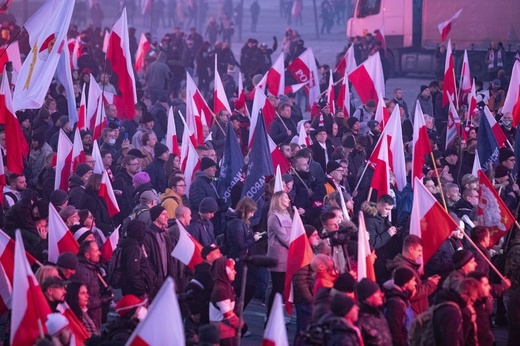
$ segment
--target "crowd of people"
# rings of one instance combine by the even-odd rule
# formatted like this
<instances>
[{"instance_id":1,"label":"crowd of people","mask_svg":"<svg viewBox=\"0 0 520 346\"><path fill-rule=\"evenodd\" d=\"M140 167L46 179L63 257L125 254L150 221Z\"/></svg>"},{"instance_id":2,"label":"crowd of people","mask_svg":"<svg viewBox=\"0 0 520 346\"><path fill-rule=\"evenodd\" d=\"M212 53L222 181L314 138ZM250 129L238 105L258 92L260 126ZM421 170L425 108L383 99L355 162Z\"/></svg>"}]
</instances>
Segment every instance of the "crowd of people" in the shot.
<instances>
[{"instance_id":1,"label":"crowd of people","mask_svg":"<svg viewBox=\"0 0 520 346\"><path fill-rule=\"evenodd\" d=\"M489 229L462 221L465 216L477 224L478 178L472 174L479 120L487 105L513 148L517 133L510 113L502 114L508 78L498 68L486 90L483 82L476 80L477 108L469 119L467 107L459 107L464 134L447 144L448 107L442 105L442 79L418 87L416 98L423 113L433 154L423 166L425 188L442 203L460 228L455 228L423 268L418 263L425 244L409 231L413 194L410 178L415 105L407 105L400 87L383 102L390 115L397 106L400 112L408 182L400 191L392 181L389 195L368 192L374 171L367 162L381 134L381 124L375 120L376 100L334 112L326 97L320 98L312 115L298 101L302 94L267 95L277 114L267 131L292 168L282 173L282 191L275 191L275 178L267 177L263 206L243 194L247 165L231 191L228 204L217 190L228 122L232 125L242 152L247 160L252 98L239 104L234 66L244 74L244 88L249 94L272 65L271 56L279 46L275 36L271 48L251 37L244 45L237 61L223 32L208 29L205 34L207 40L192 27L186 34L179 26L159 41L147 34L150 46L143 69L136 76L138 99L133 120L120 120L116 105L105 106L106 126L98 140L103 167L110 179L121 212L111 218L107 204L99 193L102 175L94 173L93 133L83 129L80 134L86 158L68 179L68 190L55 189L58 137L62 131L73 141L74 125L68 115L66 90L57 82L52 84L42 108L15 112L30 150L22 174L7 171L0 221L3 230L14 239L19 229L27 252L44 265L36 268L36 277L52 312L47 318L47 341L57 345L70 345L70 321L57 306L65 301L82 327L75 344L124 344L140 321L146 319L147 309L168 277L173 278L180 301L187 345L235 345L237 334L249 335L247 321L241 324L238 302L243 278L245 283L243 310L255 298L264 303L268 320L276 293L284 295L291 233L295 211L301 217L313 256L311 263L299 269L292 277L296 332L293 344L346 345L495 345L494 325L508 325L508 345L520 344L520 236L514 229L498 244L492 247ZM186 113L186 72L197 77L198 87L211 106L214 55L218 56L217 69L233 111L221 110L204 132L205 143L195 148L201 163L191 182L187 182L179 158L165 145L169 107L173 108L178 139L182 140ZM72 24L68 37L81 40L81 52L73 78L76 104L79 108L83 87L97 82L104 91L117 93L117 81L104 60L102 31L98 26L80 30ZM493 170L496 190L509 209L517 214L520 192L516 177L516 155L510 147L499 150L498 164ZM55 208L79 245L79 253L63 252L54 264L48 261L48 221L50 204ZM178 242L182 226L202 247L203 262L192 269L171 254ZM372 279L358 277L358 232L360 212L365 218L375 275ZM297 31L288 29L280 47L289 63L307 49ZM112 262L102 258L100 249L113 232L120 232L118 277L115 281ZM351 40L358 63L381 49L381 42L371 35ZM244 278L244 260L255 254L277 259L271 268L250 264ZM6 43L19 32L15 23L7 20L2 25L2 38ZM321 65L320 89L327 90L330 73L337 80L333 67ZM31 49L24 31L17 37L22 55ZM10 159L5 147L6 131L1 129L0 150L5 164ZM131 56L137 51L136 29L129 28ZM299 130L303 125L310 144L300 145ZM489 259L507 276L505 280L493 274ZM281 6L281 15L293 14L296 2L288 1L292 12ZM108 311L115 311L117 317L109 319ZM287 85L294 78L287 72Z\"/></svg>"}]
</instances>

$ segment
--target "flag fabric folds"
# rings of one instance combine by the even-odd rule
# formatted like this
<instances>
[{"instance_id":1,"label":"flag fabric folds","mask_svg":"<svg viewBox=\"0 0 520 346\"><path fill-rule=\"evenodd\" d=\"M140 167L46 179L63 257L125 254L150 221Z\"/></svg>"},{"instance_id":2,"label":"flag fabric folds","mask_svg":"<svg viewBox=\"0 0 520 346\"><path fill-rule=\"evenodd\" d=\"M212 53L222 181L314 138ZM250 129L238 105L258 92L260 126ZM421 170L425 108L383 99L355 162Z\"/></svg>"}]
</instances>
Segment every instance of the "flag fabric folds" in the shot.
<instances>
[{"instance_id":1,"label":"flag fabric folds","mask_svg":"<svg viewBox=\"0 0 520 346\"><path fill-rule=\"evenodd\" d=\"M108 262L111 259L112 255L116 248L118 244L120 238L120 234L119 232L120 226L118 226L106 240L105 242L100 249L101 254L101 258L104 262Z\"/></svg>"},{"instance_id":2,"label":"flag fabric folds","mask_svg":"<svg viewBox=\"0 0 520 346\"><path fill-rule=\"evenodd\" d=\"M520 124L520 61L516 60L513 67L510 81L509 86L504 103L502 110L502 114L511 113L513 117L513 125L515 128L519 122Z\"/></svg>"},{"instance_id":3,"label":"flag fabric folds","mask_svg":"<svg viewBox=\"0 0 520 346\"><path fill-rule=\"evenodd\" d=\"M106 170L102 174L102 178L101 183L98 194L106 203L108 211L109 216L112 217L118 214L120 210L113 190L111 181Z\"/></svg>"},{"instance_id":4,"label":"flag fabric folds","mask_svg":"<svg viewBox=\"0 0 520 346\"><path fill-rule=\"evenodd\" d=\"M372 258L369 241L369 235L367 231L365 222L364 218L364 214L361 210L359 213L358 246L358 252L357 257L358 265L358 269L357 282L361 281L363 278L367 278L376 283L376 279L374 267L374 259Z\"/></svg>"},{"instance_id":5,"label":"flag fabric folds","mask_svg":"<svg viewBox=\"0 0 520 346\"><path fill-rule=\"evenodd\" d=\"M234 130L232 126L232 122L228 120L226 131L226 136L222 160L220 166L220 175L217 184L218 195L222 197L226 205L230 205L231 199L231 191L237 182L241 181L242 173L242 168L244 164L244 159Z\"/></svg>"},{"instance_id":6,"label":"flag fabric folds","mask_svg":"<svg viewBox=\"0 0 520 346\"><path fill-rule=\"evenodd\" d=\"M415 177L422 181L423 176L424 178L423 168L425 161L425 156L431 153L432 151L426 127L423 113L418 100L416 101L415 116L413 138L412 172L412 185L415 181Z\"/></svg>"},{"instance_id":7,"label":"flag fabric folds","mask_svg":"<svg viewBox=\"0 0 520 346\"><path fill-rule=\"evenodd\" d=\"M306 83L303 88L304 91L308 98L309 104L309 109L311 109L313 104L318 102L320 95L319 80L316 62L312 49L310 47L305 51L288 66L287 69L293 76L298 83Z\"/></svg>"},{"instance_id":8,"label":"flag fabric folds","mask_svg":"<svg viewBox=\"0 0 520 346\"><path fill-rule=\"evenodd\" d=\"M287 346L289 345L286 328L284 327L285 321L283 310L283 301L282 296L276 292L270 315L265 328L263 336L262 346Z\"/></svg>"},{"instance_id":9,"label":"flag fabric folds","mask_svg":"<svg viewBox=\"0 0 520 346\"><path fill-rule=\"evenodd\" d=\"M453 23L458 19L462 11L462 9L461 9L455 13L449 20L443 22L438 25L439 31L441 35L441 40L444 41L446 40L452 28Z\"/></svg>"},{"instance_id":10,"label":"flag fabric folds","mask_svg":"<svg viewBox=\"0 0 520 346\"><path fill-rule=\"evenodd\" d=\"M362 103L365 104L370 100L378 101L378 94L385 95L385 87L384 76L379 51L377 53L371 56L348 75L349 80L351 81L353 86L356 90Z\"/></svg>"},{"instance_id":11,"label":"flag fabric folds","mask_svg":"<svg viewBox=\"0 0 520 346\"><path fill-rule=\"evenodd\" d=\"M486 173L491 165L494 169L498 163L499 151L499 147L495 136L489 123L486 116L481 116L480 121L479 130L477 134L477 151L479 156L479 160L483 171Z\"/></svg>"},{"instance_id":12,"label":"flag fabric folds","mask_svg":"<svg viewBox=\"0 0 520 346\"><path fill-rule=\"evenodd\" d=\"M177 218L176 221L179 231L179 239L176 245L171 254L171 256L177 259L183 263L189 268L193 271L195 266L203 262L203 259L201 253L202 249L202 245L188 233Z\"/></svg>"},{"instance_id":13,"label":"flag fabric folds","mask_svg":"<svg viewBox=\"0 0 520 346\"><path fill-rule=\"evenodd\" d=\"M79 245L76 240L55 208L51 203L49 206L49 218L48 222L49 226L48 239L48 261L52 263L56 263L59 255L65 252L69 251L77 254L79 250Z\"/></svg>"},{"instance_id":14,"label":"flag fabric folds","mask_svg":"<svg viewBox=\"0 0 520 346\"><path fill-rule=\"evenodd\" d=\"M72 142L70 140L62 129L60 129L59 132L57 153L56 170L55 182L54 186L55 190L60 189L64 191L68 191L68 180L72 172L73 146Z\"/></svg>"},{"instance_id":15,"label":"flag fabric folds","mask_svg":"<svg viewBox=\"0 0 520 346\"><path fill-rule=\"evenodd\" d=\"M456 86L454 64L454 60L452 52L451 40L449 40L446 51L446 55L444 73L444 80L442 92L442 107L446 106L450 100L454 100L456 92Z\"/></svg>"}]
</instances>

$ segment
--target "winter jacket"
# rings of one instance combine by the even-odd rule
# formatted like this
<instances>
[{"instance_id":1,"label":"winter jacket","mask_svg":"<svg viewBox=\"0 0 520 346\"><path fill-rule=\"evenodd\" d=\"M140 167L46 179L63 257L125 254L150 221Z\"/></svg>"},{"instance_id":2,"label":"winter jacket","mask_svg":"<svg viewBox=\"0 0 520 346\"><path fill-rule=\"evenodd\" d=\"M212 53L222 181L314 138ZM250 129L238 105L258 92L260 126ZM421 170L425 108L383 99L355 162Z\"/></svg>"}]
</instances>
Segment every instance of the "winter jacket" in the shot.
<instances>
[{"instance_id":1,"label":"winter jacket","mask_svg":"<svg viewBox=\"0 0 520 346\"><path fill-rule=\"evenodd\" d=\"M238 258L242 259L255 254L255 240L254 240L252 228L244 223L235 212L227 212L226 218L228 219L225 231L229 249L228 250L228 258Z\"/></svg>"},{"instance_id":2,"label":"winter jacket","mask_svg":"<svg viewBox=\"0 0 520 346\"><path fill-rule=\"evenodd\" d=\"M112 345L122 345L126 344L132 333L137 326L139 322L137 318L128 319L124 317L117 316L113 321L108 324L106 328L101 335L101 339L103 342L107 342Z\"/></svg>"},{"instance_id":3,"label":"winter jacket","mask_svg":"<svg viewBox=\"0 0 520 346\"><path fill-rule=\"evenodd\" d=\"M393 284L393 282L389 282L384 285L389 288L385 289L386 305L385 303L384 313L392 336L393 346L407 346L408 332L414 317L408 297L408 293L404 292L398 287Z\"/></svg>"},{"instance_id":4,"label":"winter jacket","mask_svg":"<svg viewBox=\"0 0 520 346\"><path fill-rule=\"evenodd\" d=\"M141 297L154 287L156 278L156 275L149 262L147 253L143 251L142 247L137 240L127 237L123 237L117 246L122 248L121 261L123 274L121 287L123 295L132 294Z\"/></svg>"},{"instance_id":5,"label":"winter jacket","mask_svg":"<svg viewBox=\"0 0 520 346\"><path fill-rule=\"evenodd\" d=\"M102 230L107 237L114 229L111 219L108 213L108 209L106 203L104 199L98 196L98 191L86 189L84 195L81 205L80 204L80 209L87 209L91 212L95 219L96 225L98 228Z\"/></svg>"},{"instance_id":6,"label":"winter jacket","mask_svg":"<svg viewBox=\"0 0 520 346\"><path fill-rule=\"evenodd\" d=\"M508 346L516 346L520 344L520 287L518 287L509 293L510 299L507 305L507 318L509 330L508 337Z\"/></svg>"},{"instance_id":7,"label":"winter jacket","mask_svg":"<svg viewBox=\"0 0 520 346\"><path fill-rule=\"evenodd\" d=\"M150 64L146 70L144 77L146 81L149 90L154 89L163 90L167 89L170 78L171 71L166 63L166 55L164 52L160 52L156 61Z\"/></svg>"},{"instance_id":8,"label":"winter jacket","mask_svg":"<svg viewBox=\"0 0 520 346\"><path fill-rule=\"evenodd\" d=\"M79 263L75 273L71 278L71 281L78 282L86 286L89 294L88 307L88 314L94 322L99 330L100 330L102 318L102 312L101 287L98 275L101 273L98 264L92 262L82 256L78 256L79 260Z\"/></svg>"},{"instance_id":9,"label":"winter jacket","mask_svg":"<svg viewBox=\"0 0 520 346\"><path fill-rule=\"evenodd\" d=\"M268 226L267 230L268 238L268 249L267 256L277 259L278 263L275 267L269 268L270 271L277 272L286 272L290 235L292 224L292 220L289 213L273 212L268 219Z\"/></svg>"},{"instance_id":10,"label":"winter jacket","mask_svg":"<svg viewBox=\"0 0 520 346\"><path fill-rule=\"evenodd\" d=\"M83 179L75 173L69 177L68 186L69 186L68 199L68 204L73 206L77 208L81 205L85 191Z\"/></svg>"},{"instance_id":11,"label":"winter jacket","mask_svg":"<svg viewBox=\"0 0 520 346\"><path fill-rule=\"evenodd\" d=\"M462 243L458 240L454 239L450 237L443 242L439 248L425 265L425 276L431 276L435 274L440 275L443 280L454 270L452 259L454 252L462 248Z\"/></svg>"},{"instance_id":12,"label":"winter jacket","mask_svg":"<svg viewBox=\"0 0 520 346\"><path fill-rule=\"evenodd\" d=\"M203 247L211 245L216 243L216 238L214 232L214 226L210 220L204 220L200 218L196 220L192 220L187 230Z\"/></svg>"},{"instance_id":13,"label":"winter jacket","mask_svg":"<svg viewBox=\"0 0 520 346\"><path fill-rule=\"evenodd\" d=\"M167 130L167 109L158 101L151 107L150 112L153 116L154 122L153 130L157 136L158 141L161 142L165 138Z\"/></svg>"},{"instance_id":14,"label":"winter jacket","mask_svg":"<svg viewBox=\"0 0 520 346\"><path fill-rule=\"evenodd\" d=\"M159 192L164 192L167 186L167 182L168 178L166 175L165 166L165 161L156 157L147 167L145 171L149 174L151 183L152 183L154 189Z\"/></svg>"},{"instance_id":15,"label":"winter jacket","mask_svg":"<svg viewBox=\"0 0 520 346\"><path fill-rule=\"evenodd\" d=\"M191 314L194 315L200 314L200 325L207 324L209 323L209 305L211 300L211 296L214 286L214 282L210 272L211 264L205 261L195 267L195 272L193 277L186 289L186 292L191 292L193 299L188 299L187 304Z\"/></svg>"},{"instance_id":16,"label":"winter jacket","mask_svg":"<svg viewBox=\"0 0 520 346\"><path fill-rule=\"evenodd\" d=\"M360 302L360 309L358 317L358 325L361 330L363 340L365 346L385 346L392 345L392 338L387 321L380 309L370 306L364 302Z\"/></svg>"},{"instance_id":17,"label":"winter jacket","mask_svg":"<svg viewBox=\"0 0 520 346\"><path fill-rule=\"evenodd\" d=\"M357 330L356 332L357 327L351 325L347 322L345 318L337 316L331 313L330 313L323 317L322 323L328 325L331 332L331 336L326 345L329 346L360 346Z\"/></svg>"},{"instance_id":18,"label":"winter jacket","mask_svg":"<svg viewBox=\"0 0 520 346\"><path fill-rule=\"evenodd\" d=\"M175 219L175 211L178 206L183 206L182 197L170 188L167 188L164 193L160 196L161 204L166 210L168 214L169 219Z\"/></svg>"},{"instance_id":19,"label":"winter jacket","mask_svg":"<svg viewBox=\"0 0 520 346\"><path fill-rule=\"evenodd\" d=\"M153 130L149 130L143 126L145 125L143 124L141 124L138 128L131 141L135 148L139 150L144 146L142 142L142 136L146 133L154 133Z\"/></svg>"},{"instance_id":20,"label":"winter jacket","mask_svg":"<svg viewBox=\"0 0 520 346\"><path fill-rule=\"evenodd\" d=\"M294 304L298 304L302 303L313 304L313 272L310 265L306 265L295 272L292 278L293 288L293 300Z\"/></svg>"},{"instance_id":21,"label":"winter jacket","mask_svg":"<svg viewBox=\"0 0 520 346\"><path fill-rule=\"evenodd\" d=\"M189 194L190 198L190 208L192 212L192 216L198 215L198 211L200 203L203 199L207 197L211 197L218 201L218 197L214 183L212 178L202 171L195 172L194 178L190 186Z\"/></svg>"},{"instance_id":22,"label":"winter jacket","mask_svg":"<svg viewBox=\"0 0 520 346\"><path fill-rule=\"evenodd\" d=\"M52 152L52 148L45 142L41 148L37 150L32 149L29 153L28 160L28 164L31 170L32 175L31 182L35 185L37 185L37 180L40 173L45 165L45 157Z\"/></svg>"},{"instance_id":23,"label":"winter jacket","mask_svg":"<svg viewBox=\"0 0 520 346\"><path fill-rule=\"evenodd\" d=\"M398 254L395 258L387 262L387 268L390 272L394 272L397 268L407 268L414 272L416 280L416 292L414 296L410 299L411 306L415 316L427 310L429 306L428 297L438 288L432 281L428 280L422 281L418 269L419 271L420 264L407 258L401 254Z\"/></svg>"},{"instance_id":24,"label":"winter jacket","mask_svg":"<svg viewBox=\"0 0 520 346\"><path fill-rule=\"evenodd\" d=\"M236 297L232 286L228 278L226 271L226 260L223 258L215 261L212 270L212 275L214 282L214 287L211 295L211 299L209 311L209 318L211 323L217 325L220 331L220 338L224 339L236 337L236 333L239 327L239 320L234 310Z\"/></svg>"},{"instance_id":25,"label":"winter jacket","mask_svg":"<svg viewBox=\"0 0 520 346\"><path fill-rule=\"evenodd\" d=\"M478 299L473 305L476 312L477 335L479 346L493 346L495 341L495 337L491 329L490 320L491 322L491 316L493 309L494 301L493 296L490 295L486 298Z\"/></svg>"},{"instance_id":26,"label":"winter jacket","mask_svg":"<svg viewBox=\"0 0 520 346\"><path fill-rule=\"evenodd\" d=\"M210 131L212 140L211 141L218 157L221 157L223 152L226 139L226 134L225 132L227 128L227 123L225 123L219 120L218 123L215 123L211 126Z\"/></svg>"},{"instance_id":27,"label":"winter jacket","mask_svg":"<svg viewBox=\"0 0 520 346\"><path fill-rule=\"evenodd\" d=\"M330 305L331 305L332 297L331 292L332 288L323 287L314 295L313 304L312 319L312 323L317 323L327 314L331 312ZM313 283L311 283L310 289L312 293Z\"/></svg>"},{"instance_id":28,"label":"winter jacket","mask_svg":"<svg viewBox=\"0 0 520 346\"><path fill-rule=\"evenodd\" d=\"M324 172L326 172L326 168L327 162L331 160L332 154L334 152L334 148L330 140L326 140L326 149L323 148L317 140L314 144L313 143L310 147L313 153L313 160L321 165L322 168ZM327 161L326 160L326 153L327 155L328 161Z\"/></svg>"},{"instance_id":29,"label":"winter jacket","mask_svg":"<svg viewBox=\"0 0 520 346\"><path fill-rule=\"evenodd\" d=\"M464 340L462 314L461 309L467 305L459 294L452 290L442 290L436 295L435 304L445 303L443 305L436 308L433 314L433 328L435 339L435 345L442 346L460 346L465 344L465 338Z\"/></svg>"},{"instance_id":30,"label":"winter jacket","mask_svg":"<svg viewBox=\"0 0 520 346\"><path fill-rule=\"evenodd\" d=\"M458 217L462 218L463 215L470 216L472 212L476 207L474 206L469 202L461 198L455 204L454 210Z\"/></svg>"},{"instance_id":31,"label":"winter jacket","mask_svg":"<svg viewBox=\"0 0 520 346\"><path fill-rule=\"evenodd\" d=\"M421 95L420 95L416 98L419 102L421 109L423 113L432 117L436 114L434 114L434 109L432 97L430 96L426 98L425 98Z\"/></svg>"},{"instance_id":32,"label":"winter jacket","mask_svg":"<svg viewBox=\"0 0 520 346\"><path fill-rule=\"evenodd\" d=\"M121 191L121 194L116 194L116 198L120 209L120 212L117 218L121 221L129 215L134 207L135 203L133 197L134 188L133 185L133 177L129 175L127 171L124 168L115 175L115 179L113 185L113 189Z\"/></svg>"},{"instance_id":33,"label":"winter jacket","mask_svg":"<svg viewBox=\"0 0 520 346\"><path fill-rule=\"evenodd\" d=\"M269 135L274 142L278 145L284 143L288 144L293 137L298 133L296 126L290 118L284 118L278 115L270 125L269 130ZM288 130L292 132L289 136L287 132Z\"/></svg>"}]
</instances>

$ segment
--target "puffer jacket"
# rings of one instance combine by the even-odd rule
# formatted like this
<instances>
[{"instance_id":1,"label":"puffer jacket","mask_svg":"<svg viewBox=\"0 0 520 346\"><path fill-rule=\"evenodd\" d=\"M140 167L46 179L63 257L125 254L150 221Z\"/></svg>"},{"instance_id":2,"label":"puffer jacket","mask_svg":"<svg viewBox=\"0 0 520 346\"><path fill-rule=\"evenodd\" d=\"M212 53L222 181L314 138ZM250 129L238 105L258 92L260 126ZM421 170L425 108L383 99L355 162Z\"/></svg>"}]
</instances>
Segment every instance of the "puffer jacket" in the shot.
<instances>
[{"instance_id":1,"label":"puffer jacket","mask_svg":"<svg viewBox=\"0 0 520 346\"><path fill-rule=\"evenodd\" d=\"M386 318L381 311L377 308L372 307L361 301L358 321L358 325L361 331L365 346L385 346L392 345L392 339Z\"/></svg>"},{"instance_id":2,"label":"puffer jacket","mask_svg":"<svg viewBox=\"0 0 520 346\"><path fill-rule=\"evenodd\" d=\"M313 300L313 272L310 265L306 265L295 272L292 279L293 283L293 289L294 299L293 297L294 304L305 303L312 304Z\"/></svg>"},{"instance_id":3,"label":"puffer jacket","mask_svg":"<svg viewBox=\"0 0 520 346\"><path fill-rule=\"evenodd\" d=\"M225 231L229 249L228 254L228 258L238 258L243 259L254 254L255 254L255 240L254 240L252 228L247 226L239 217L237 213L230 211L226 215L227 221L226 229Z\"/></svg>"},{"instance_id":4,"label":"puffer jacket","mask_svg":"<svg viewBox=\"0 0 520 346\"><path fill-rule=\"evenodd\" d=\"M187 230L203 247L216 243L216 240L214 232L214 226L210 220L205 220L200 219L196 220L192 220Z\"/></svg>"},{"instance_id":5,"label":"puffer jacket","mask_svg":"<svg viewBox=\"0 0 520 346\"><path fill-rule=\"evenodd\" d=\"M83 179L75 173L70 176L68 183L69 189L68 196L69 194L68 203L76 208L80 207L85 191Z\"/></svg>"},{"instance_id":6,"label":"puffer jacket","mask_svg":"<svg viewBox=\"0 0 520 346\"><path fill-rule=\"evenodd\" d=\"M144 296L147 292L153 288L155 284L156 276L149 263L147 254L143 251L141 246L136 239L125 237L119 242L118 246L122 248L122 269L124 274L121 287L123 295L132 294L140 297Z\"/></svg>"},{"instance_id":7,"label":"puffer jacket","mask_svg":"<svg viewBox=\"0 0 520 346\"><path fill-rule=\"evenodd\" d=\"M354 326L348 324L345 318L339 317L331 313L326 314L320 323L327 324L331 331L331 335L326 345L329 346L356 346L360 345L357 333Z\"/></svg>"},{"instance_id":8,"label":"puffer jacket","mask_svg":"<svg viewBox=\"0 0 520 346\"><path fill-rule=\"evenodd\" d=\"M86 286L89 294L88 307L88 314L100 330L101 325L102 315L101 286L97 275L101 273L98 265L90 261L82 256L78 256L79 262L76 272L71 278L71 281L78 282Z\"/></svg>"},{"instance_id":9,"label":"puffer jacket","mask_svg":"<svg viewBox=\"0 0 520 346\"><path fill-rule=\"evenodd\" d=\"M384 312L391 333L394 346L407 346L408 334L408 330L411 326L414 316L409 301L409 295L394 284L393 281L388 281L384 286L385 290L386 302Z\"/></svg>"}]
</instances>

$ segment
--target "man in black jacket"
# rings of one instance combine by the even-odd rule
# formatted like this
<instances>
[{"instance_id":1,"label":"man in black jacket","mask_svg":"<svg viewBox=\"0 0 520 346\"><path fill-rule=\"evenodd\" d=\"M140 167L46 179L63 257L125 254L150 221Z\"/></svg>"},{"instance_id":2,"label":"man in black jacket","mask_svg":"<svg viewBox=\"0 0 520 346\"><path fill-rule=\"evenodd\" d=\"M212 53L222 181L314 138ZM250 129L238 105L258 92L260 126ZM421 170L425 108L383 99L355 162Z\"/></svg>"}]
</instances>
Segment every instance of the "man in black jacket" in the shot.
<instances>
[{"instance_id":1,"label":"man in black jacket","mask_svg":"<svg viewBox=\"0 0 520 346\"><path fill-rule=\"evenodd\" d=\"M325 127L319 127L316 129L315 136L316 140L310 147L313 153L313 159L320 164L324 172L326 171L327 164L331 159L332 153L334 152L334 148L331 142L327 138L327 133Z\"/></svg>"},{"instance_id":2,"label":"man in black jacket","mask_svg":"<svg viewBox=\"0 0 520 346\"><path fill-rule=\"evenodd\" d=\"M140 166L139 159L132 155L128 155L123 158L121 166L125 169L120 169L115 176L115 180L113 185L113 189L119 191L115 194L120 208L120 212L116 217L121 221L130 214L135 205L133 195L134 191L133 182L133 177L139 170Z\"/></svg>"},{"instance_id":3,"label":"man in black jacket","mask_svg":"<svg viewBox=\"0 0 520 346\"><path fill-rule=\"evenodd\" d=\"M52 312L59 312L57 309L57 305L65 301L66 287L67 282L55 276L50 276L45 279L42 283L41 288L50 307Z\"/></svg>"},{"instance_id":4,"label":"man in black jacket","mask_svg":"<svg viewBox=\"0 0 520 346\"><path fill-rule=\"evenodd\" d=\"M287 103L283 103L278 106L278 115L275 119L271 124L269 130L269 134L273 141L278 145L282 143L289 143L290 141L297 133L296 125L294 123L291 118L291 106Z\"/></svg>"}]
</instances>

